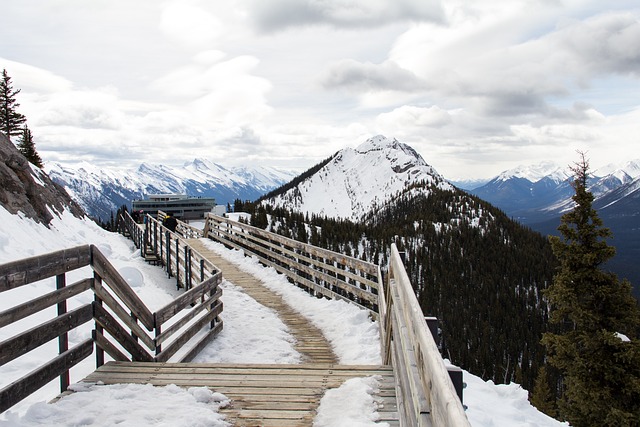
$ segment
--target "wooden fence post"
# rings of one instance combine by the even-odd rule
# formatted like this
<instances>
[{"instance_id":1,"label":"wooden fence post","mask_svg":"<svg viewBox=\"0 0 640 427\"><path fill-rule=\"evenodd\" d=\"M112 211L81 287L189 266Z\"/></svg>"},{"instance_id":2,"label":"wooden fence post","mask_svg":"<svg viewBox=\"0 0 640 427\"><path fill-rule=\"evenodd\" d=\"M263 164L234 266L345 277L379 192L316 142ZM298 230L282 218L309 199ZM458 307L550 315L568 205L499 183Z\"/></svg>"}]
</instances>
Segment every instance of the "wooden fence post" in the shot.
<instances>
[{"instance_id":1,"label":"wooden fence post","mask_svg":"<svg viewBox=\"0 0 640 427\"><path fill-rule=\"evenodd\" d=\"M185 263L185 274L184 281L185 291L190 289L192 284L191 277L191 251L189 246L185 243L184 249Z\"/></svg>"},{"instance_id":2,"label":"wooden fence post","mask_svg":"<svg viewBox=\"0 0 640 427\"><path fill-rule=\"evenodd\" d=\"M69 333L65 332L58 337L59 344L59 354L62 354L68 350L68 334ZM62 393L68 388L70 382L69 371L67 371L60 375L60 389ZM66 285L66 276L64 273L56 276L56 289L58 290L63 289ZM58 316L62 315L67 313L67 305L66 299L57 303L57 312Z\"/></svg>"},{"instance_id":3,"label":"wooden fence post","mask_svg":"<svg viewBox=\"0 0 640 427\"><path fill-rule=\"evenodd\" d=\"M157 256L158 254L158 237L157 226L157 222L153 222L153 236L154 252ZM147 220L147 225L149 225L150 220L150 216ZM162 259L161 255L159 259Z\"/></svg>"},{"instance_id":4,"label":"wooden fence post","mask_svg":"<svg viewBox=\"0 0 640 427\"><path fill-rule=\"evenodd\" d=\"M96 345L96 367L104 366L104 351L100 347ZM102 286L102 280L101 276L94 271L94 287L99 290ZM97 335L103 335L104 331L101 325L95 320L95 328ZM102 300L98 297L97 293L94 293L94 304L101 307L102 305ZM94 315L95 318L95 312Z\"/></svg>"},{"instance_id":5,"label":"wooden fence post","mask_svg":"<svg viewBox=\"0 0 640 427\"><path fill-rule=\"evenodd\" d=\"M171 266L171 241L170 232L166 230L165 235L165 248L167 260L166 266L167 268L168 277L170 278L172 277Z\"/></svg>"},{"instance_id":6,"label":"wooden fence post","mask_svg":"<svg viewBox=\"0 0 640 427\"><path fill-rule=\"evenodd\" d=\"M176 262L176 285L177 289L180 289L180 274L179 257L180 253L179 248L179 238L176 238L176 256L175 254Z\"/></svg>"}]
</instances>

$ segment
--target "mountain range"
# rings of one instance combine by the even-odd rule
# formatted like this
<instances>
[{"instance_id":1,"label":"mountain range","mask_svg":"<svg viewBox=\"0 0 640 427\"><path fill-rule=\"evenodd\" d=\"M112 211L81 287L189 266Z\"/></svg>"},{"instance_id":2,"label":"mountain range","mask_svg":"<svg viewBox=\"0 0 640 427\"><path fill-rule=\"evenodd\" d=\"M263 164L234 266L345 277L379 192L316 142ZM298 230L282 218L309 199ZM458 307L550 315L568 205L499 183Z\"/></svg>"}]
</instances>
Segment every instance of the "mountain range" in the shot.
<instances>
[{"instance_id":1,"label":"mountain range","mask_svg":"<svg viewBox=\"0 0 640 427\"><path fill-rule=\"evenodd\" d=\"M144 163L133 169L120 168L116 169L99 168L87 163L72 166L52 163L46 165L46 171L53 181L65 187L67 191L84 209L89 216L105 221L122 205L130 206L133 200L143 199L152 194L186 194L192 197L214 197L218 204L233 203L235 199L246 200L254 200L267 192L292 179L296 173L269 167L227 167L202 159L196 159L179 167Z\"/></svg>"},{"instance_id":2,"label":"mountain range","mask_svg":"<svg viewBox=\"0 0 640 427\"><path fill-rule=\"evenodd\" d=\"M412 147L378 134L355 148L345 148L298 177L294 172L264 167L227 167L202 159L196 159L179 167L144 163L134 169L104 169L85 163L73 167L51 162L45 168L53 181L63 186L91 217L105 221L119 207L152 194L165 193L178 193L196 197L214 197L219 204L232 203L236 200L267 200L270 205L315 215L358 221L366 219L408 188L419 186L419 192L428 192L434 189L451 190L455 187L425 161ZM465 190L499 208L511 218L545 235L556 234L561 214L572 207L571 171L551 161L504 171L481 186ZM594 205L607 227L612 229L618 254L608 265L613 271L635 284L636 293L640 298L640 266L634 261L640 258L640 159L617 165L609 165L593 172L590 188L595 197Z\"/></svg>"},{"instance_id":3,"label":"mountain range","mask_svg":"<svg viewBox=\"0 0 640 427\"><path fill-rule=\"evenodd\" d=\"M533 224L557 217L572 207L571 197L574 192L571 186L572 173L568 167L562 167L552 162L545 162L534 165L522 166L503 172L486 183L468 191L498 206L508 214L524 224ZM620 165L609 165L592 172L589 187L595 198L594 203L598 209L605 209L632 195L638 190L640 175L640 159Z\"/></svg>"},{"instance_id":4,"label":"mountain range","mask_svg":"<svg viewBox=\"0 0 640 427\"><path fill-rule=\"evenodd\" d=\"M561 167L551 161L531 166L522 166L502 173L480 187L468 191L502 209L507 215L545 235L556 234L561 215L572 208L573 204L571 197L574 193L571 183L572 175L569 167ZM590 180L589 189L594 196L593 206L604 223L604 226L611 229L613 237L608 243L617 248L617 255L605 266L622 278L627 278L633 284L636 297L640 298L640 266L637 262L640 257L640 158L617 165L613 164L593 171Z\"/></svg>"}]
</instances>

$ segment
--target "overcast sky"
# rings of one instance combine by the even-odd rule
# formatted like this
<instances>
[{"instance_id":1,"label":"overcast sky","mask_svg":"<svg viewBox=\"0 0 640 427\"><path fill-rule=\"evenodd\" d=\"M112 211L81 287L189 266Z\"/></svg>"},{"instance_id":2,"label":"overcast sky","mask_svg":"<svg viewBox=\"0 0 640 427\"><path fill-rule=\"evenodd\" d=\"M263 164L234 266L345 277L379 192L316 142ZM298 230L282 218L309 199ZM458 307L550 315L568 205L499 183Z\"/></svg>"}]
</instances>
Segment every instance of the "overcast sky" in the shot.
<instances>
[{"instance_id":1,"label":"overcast sky","mask_svg":"<svg viewBox=\"0 0 640 427\"><path fill-rule=\"evenodd\" d=\"M22 0L4 2L0 16L0 69L6 68L19 94L19 111L26 115L38 149L45 163L87 161L97 164L134 165L145 162L177 165L197 157L228 165L253 163L302 171L343 148L356 146L378 133L411 145L447 179L486 178L518 165L553 160L567 165L577 160L576 149L587 151L593 167L640 157L640 3L636 0L228 0L222 1Z\"/></svg>"}]
</instances>

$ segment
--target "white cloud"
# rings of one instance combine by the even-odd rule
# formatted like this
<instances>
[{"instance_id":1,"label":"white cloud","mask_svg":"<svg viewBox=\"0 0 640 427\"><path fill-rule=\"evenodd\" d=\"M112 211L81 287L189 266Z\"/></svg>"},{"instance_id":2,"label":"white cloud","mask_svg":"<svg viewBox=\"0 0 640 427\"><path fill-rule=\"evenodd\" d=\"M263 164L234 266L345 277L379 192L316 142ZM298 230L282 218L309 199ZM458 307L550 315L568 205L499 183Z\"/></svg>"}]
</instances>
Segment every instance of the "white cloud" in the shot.
<instances>
[{"instance_id":1,"label":"white cloud","mask_svg":"<svg viewBox=\"0 0 640 427\"><path fill-rule=\"evenodd\" d=\"M567 64L575 65L577 69L564 69L565 72L578 72L582 70L587 77L605 73L627 74L640 77L640 11L635 12L605 13L584 21L578 21L567 24L549 38L549 42L554 44L565 52L573 61Z\"/></svg>"},{"instance_id":2,"label":"white cloud","mask_svg":"<svg viewBox=\"0 0 640 427\"><path fill-rule=\"evenodd\" d=\"M64 126L92 129L119 129L122 125L123 113L118 105L117 96L107 91L90 90L92 91L73 91L59 92L42 98L34 104L33 110L29 117L37 126Z\"/></svg>"},{"instance_id":3,"label":"white cloud","mask_svg":"<svg viewBox=\"0 0 640 427\"><path fill-rule=\"evenodd\" d=\"M172 1L165 4L161 15L160 28L165 34L174 39L190 45L205 45L216 39L224 30L223 23L207 10L189 2Z\"/></svg>"},{"instance_id":4,"label":"white cloud","mask_svg":"<svg viewBox=\"0 0 640 427\"><path fill-rule=\"evenodd\" d=\"M54 93L60 91L64 91L71 90L73 85L70 81L49 71L37 67L0 57L0 62L2 68L7 70L7 72L12 81L14 89L24 90L24 92Z\"/></svg>"},{"instance_id":5,"label":"white cloud","mask_svg":"<svg viewBox=\"0 0 640 427\"><path fill-rule=\"evenodd\" d=\"M325 87L330 89L335 88L348 88L358 92L383 91L387 90L396 91L412 91L421 89L425 87L425 83L421 81L417 76L410 71L401 68L395 63L391 61L386 61L382 64L362 63L350 59L346 59L333 64L331 64L321 77L321 84Z\"/></svg>"},{"instance_id":6,"label":"white cloud","mask_svg":"<svg viewBox=\"0 0 640 427\"><path fill-rule=\"evenodd\" d=\"M218 61L225 56L220 52L209 51L197 54L194 63L184 66L157 80L150 85L153 89L181 100L198 124L206 126L215 123L224 123L231 126L242 126L260 119L272 109L267 105L266 95L272 86L268 80L251 74L260 61L252 56L239 56L223 61Z\"/></svg>"},{"instance_id":7,"label":"white cloud","mask_svg":"<svg viewBox=\"0 0 640 427\"><path fill-rule=\"evenodd\" d=\"M181 162L195 155L239 162L247 160L303 170L345 146L355 146L373 134L382 133L412 145L447 177L494 175L526 157L536 161L553 156L570 164L577 146L583 146L605 162L613 162L636 148L640 82L640 9L635 0L604 3L596 0L538 1L494 0L490 2L401 0L397 1L297 0L210 2L195 0L156 2L145 0L131 4L118 0L80 9L72 0L60 0L55 7L37 7L36 0L8 3L0 17L0 39L12 41L3 50L0 69L7 68L17 88L23 89L18 100L46 160L82 157L98 163L112 160Z\"/></svg>"},{"instance_id":8,"label":"white cloud","mask_svg":"<svg viewBox=\"0 0 640 427\"><path fill-rule=\"evenodd\" d=\"M397 0L393 1L381 0L356 1L350 0L314 0L310 1L288 0L272 0L268 2L257 0L247 0L247 11L257 26L263 31L276 31L291 27L303 26L315 24L326 24L334 26L347 28L376 25L384 25L397 21L409 21L424 20L440 22L443 18L442 7L439 0Z\"/></svg>"},{"instance_id":9,"label":"white cloud","mask_svg":"<svg viewBox=\"0 0 640 427\"><path fill-rule=\"evenodd\" d=\"M384 133L388 133L395 134L404 129L419 127L423 131L427 128L439 128L447 125L452 122L452 116L446 111L437 106L425 107L410 106L406 105L395 109L391 112L380 114L377 118L376 122L380 129L385 129Z\"/></svg>"}]
</instances>

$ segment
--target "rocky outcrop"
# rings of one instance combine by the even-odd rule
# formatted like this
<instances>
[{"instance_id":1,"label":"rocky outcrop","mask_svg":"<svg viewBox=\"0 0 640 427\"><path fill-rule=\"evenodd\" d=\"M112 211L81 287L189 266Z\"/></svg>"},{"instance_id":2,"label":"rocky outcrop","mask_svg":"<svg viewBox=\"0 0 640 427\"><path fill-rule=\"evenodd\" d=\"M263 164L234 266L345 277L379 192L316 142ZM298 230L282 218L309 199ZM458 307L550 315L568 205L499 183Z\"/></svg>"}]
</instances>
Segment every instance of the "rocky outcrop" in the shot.
<instances>
[{"instance_id":1,"label":"rocky outcrop","mask_svg":"<svg viewBox=\"0 0 640 427\"><path fill-rule=\"evenodd\" d=\"M66 208L78 217L86 216L81 208L75 203L64 189L52 181L44 171L31 165L4 134L0 132L0 204L8 211L14 215L21 211L25 216L34 220L48 225L53 218L54 214L62 213Z\"/></svg>"}]
</instances>

